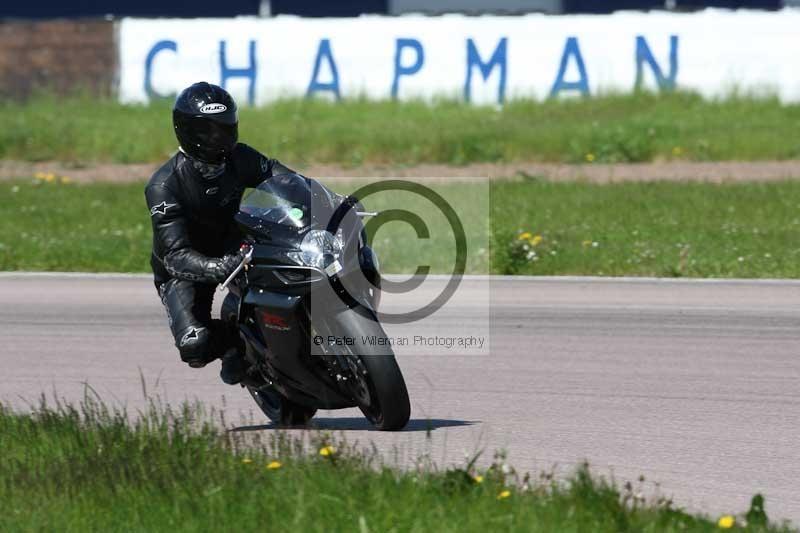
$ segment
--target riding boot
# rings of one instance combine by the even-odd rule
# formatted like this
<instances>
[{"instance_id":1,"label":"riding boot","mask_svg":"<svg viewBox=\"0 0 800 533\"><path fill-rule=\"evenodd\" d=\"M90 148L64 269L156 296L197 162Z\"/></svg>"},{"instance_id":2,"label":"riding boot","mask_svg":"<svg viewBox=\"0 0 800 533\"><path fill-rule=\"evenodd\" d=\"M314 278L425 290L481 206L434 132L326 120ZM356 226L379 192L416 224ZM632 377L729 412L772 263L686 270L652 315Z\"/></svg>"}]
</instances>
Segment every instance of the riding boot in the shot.
<instances>
[{"instance_id":1,"label":"riding boot","mask_svg":"<svg viewBox=\"0 0 800 533\"><path fill-rule=\"evenodd\" d=\"M235 385L241 382L246 377L246 364L238 348L234 347L227 350L222 357L222 361L220 373L220 377L223 382L229 385Z\"/></svg>"}]
</instances>

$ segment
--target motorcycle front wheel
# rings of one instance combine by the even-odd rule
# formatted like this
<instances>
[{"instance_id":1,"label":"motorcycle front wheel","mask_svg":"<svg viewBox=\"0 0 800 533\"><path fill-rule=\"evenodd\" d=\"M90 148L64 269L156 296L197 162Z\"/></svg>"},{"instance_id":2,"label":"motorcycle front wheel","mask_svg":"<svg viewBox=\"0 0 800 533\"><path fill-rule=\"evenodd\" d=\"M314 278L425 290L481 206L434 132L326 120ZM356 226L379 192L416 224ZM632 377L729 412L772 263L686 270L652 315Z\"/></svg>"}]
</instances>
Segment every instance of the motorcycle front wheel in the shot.
<instances>
[{"instance_id":1,"label":"motorcycle front wheel","mask_svg":"<svg viewBox=\"0 0 800 533\"><path fill-rule=\"evenodd\" d=\"M359 341L356 345L344 346L340 354L349 367L351 379L346 387L367 419L379 430L394 431L405 427L410 417L410 403L407 388L402 374L390 345L382 345ZM386 339L386 334L374 314L367 312L362 314L351 310L338 315L334 329L338 334L357 339L367 338Z\"/></svg>"}]
</instances>

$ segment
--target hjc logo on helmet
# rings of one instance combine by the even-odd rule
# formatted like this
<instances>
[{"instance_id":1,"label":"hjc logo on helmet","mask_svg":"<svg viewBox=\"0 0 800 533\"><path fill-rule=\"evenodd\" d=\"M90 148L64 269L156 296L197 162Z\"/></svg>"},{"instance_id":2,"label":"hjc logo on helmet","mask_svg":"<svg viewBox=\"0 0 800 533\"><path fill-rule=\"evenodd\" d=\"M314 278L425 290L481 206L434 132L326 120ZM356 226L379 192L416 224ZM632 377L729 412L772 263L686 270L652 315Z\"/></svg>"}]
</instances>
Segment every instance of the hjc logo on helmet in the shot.
<instances>
[{"instance_id":1,"label":"hjc logo on helmet","mask_svg":"<svg viewBox=\"0 0 800 533\"><path fill-rule=\"evenodd\" d=\"M225 112L227 110L227 106L221 103L208 103L210 104L203 105L200 109L201 112L205 114L213 114Z\"/></svg>"}]
</instances>

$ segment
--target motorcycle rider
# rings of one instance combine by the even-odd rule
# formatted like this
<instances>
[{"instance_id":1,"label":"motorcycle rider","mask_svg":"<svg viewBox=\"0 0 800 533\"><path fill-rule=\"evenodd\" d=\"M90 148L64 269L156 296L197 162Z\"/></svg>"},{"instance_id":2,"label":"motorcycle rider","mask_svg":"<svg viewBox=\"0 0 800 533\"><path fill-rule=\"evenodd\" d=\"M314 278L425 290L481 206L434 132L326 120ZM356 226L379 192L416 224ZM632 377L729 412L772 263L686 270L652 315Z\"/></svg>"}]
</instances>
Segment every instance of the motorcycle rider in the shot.
<instances>
[{"instance_id":1,"label":"motorcycle rider","mask_svg":"<svg viewBox=\"0 0 800 533\"><path fill-rule=\"evenodd\" d=\"M230 275L243 259L245 251L240 249L241 235L234 221L243 192L248 187L255 187L272 176L293 171L238 141L238 112L236 104L228 92L216 85L200 81L185 89L178 95L173 108L173 125L180 150L155 172L146 187L145 194L153 227L153 246L151 260L155 285L167 312L171 331L182 360L194 368L202 367L217 358L222 358L221 378L225 383L235 384L243 380L245 368L238 346L238 335L233 328L210 316L215 287Z\"/></svg>"}]
</instances>

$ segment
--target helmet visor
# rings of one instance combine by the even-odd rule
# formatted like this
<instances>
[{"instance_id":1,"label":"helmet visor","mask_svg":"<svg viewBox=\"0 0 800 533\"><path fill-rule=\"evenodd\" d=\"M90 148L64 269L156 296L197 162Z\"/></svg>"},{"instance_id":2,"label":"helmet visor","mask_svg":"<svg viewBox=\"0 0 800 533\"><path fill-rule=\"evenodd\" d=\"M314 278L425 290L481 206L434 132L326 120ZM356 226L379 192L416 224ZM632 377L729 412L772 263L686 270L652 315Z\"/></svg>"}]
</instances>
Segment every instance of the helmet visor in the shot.
<instances>
[{"instance_id":1,"label":"helmet visor","mask_svg":"<svg viewBox=\"0 0 800 533\"><path fill-rule=\"evenodd\" d=\"M230 154L238 141L238 124L235 120L231 123L218 121L216 116L214 120L210 120L206 118L199 118L195 119L191 129L192 133L193 148L195 149L199 158L208 162L214 163L220 161Z\"/></svg>"},{"instance_id":2,"label":"helmet visor","mask_svg":"<svg viewBox=\"0 0 800 533\"><path fill-rule=\"evenodd\" d=\"M234 125L238 123L238 109L234 107L234 109L229 108L225 111L220 113L199 115L200 117L207 118L215 122L230 125Z\"/></svg>"}]
</instances>

